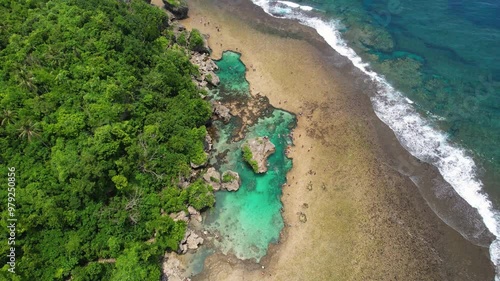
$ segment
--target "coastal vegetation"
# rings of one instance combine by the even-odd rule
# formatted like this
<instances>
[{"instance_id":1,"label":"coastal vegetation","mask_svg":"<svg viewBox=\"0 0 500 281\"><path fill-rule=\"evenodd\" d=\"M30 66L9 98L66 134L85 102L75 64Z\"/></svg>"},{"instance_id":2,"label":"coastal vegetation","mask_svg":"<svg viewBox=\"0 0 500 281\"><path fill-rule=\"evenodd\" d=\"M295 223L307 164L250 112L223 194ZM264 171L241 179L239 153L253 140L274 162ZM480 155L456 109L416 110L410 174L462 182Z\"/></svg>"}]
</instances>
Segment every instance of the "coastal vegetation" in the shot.
<instances>
[{"instance_id":1,"label":"coastal vegetation","mask_svg":"<svg viewBox=\"0 0 500 281\"><path fill-rule=\"evenodd\" d=\"M197 29L193 29L190 33L189 42L189 48L194 51L202 51L204 47L204 40L201 34Z\"/></svg>"},{"instance_id":2,"label":"coastal vegetation","mask_svg":"<svg viewBox=\"0 0 500 281\"><path fill-rule=\"evenodd\" d=\"M242 152L243 158L251 167L255 173L258 173L259 168L258 165L257 161L253 159L253 155L248 144L247 144L242 147Z\"/></svg>"},{"instance_id":3,"label":"coastal vegetation","mask_svg":"<svg viewBox=\"0 0 500 281\"><path fill-rule=\"evenodd\" d=\"M236 177L229 173L224 173L222 178L222 182L224 183L228 183L236 179Z\"/></svg>"},{"instance_id":4,"label":"coastal vegetation","mask_svg":"<svg viewBox=\"0 0 500 281\"><path fill-rule=\"evenodd\" d=\"M186 210L190 205L199 210L215 205L212 187L197 179L184 188L177 187L180 179L189 177L192 163L201 165L207 158L203 144L206 133L205 125L212 114L209 104L200 98L201 92L191 80L200 73L189 61L187 42L181 46L172 38L167 16L164 12L139 0L124 1L110 0L58 0L0 1L0 61L0 169L6 177L8 167L16 167L15 213L9 213L4 204L1 208L2 228L6 228L7 218L14 216L17 220L15 245L2 244L0 248L2 268L1 280L160 280L160 261L166 250L176 250L185 233L187 223L173 220L166 214ZM15 247L16 261L15 274L7 272L9 247ZM7 202L7 188L1 188L0 201ZM199 41L195 35L189 42L196 47Z\"/></svg>"},{"instance_id":5,"label":"coastal vegetation","mask_svg":"<svg viewBox=\"0 0 500 281\"><path fill-rule=\"evenodd\" d=\"M162 1L164 4L164 8L165 8L171 12L177 19L183 19L187 17L188 15L188 9L189 11L187 4L185 0L164 0Z\"/></svg>"}]
</instances>

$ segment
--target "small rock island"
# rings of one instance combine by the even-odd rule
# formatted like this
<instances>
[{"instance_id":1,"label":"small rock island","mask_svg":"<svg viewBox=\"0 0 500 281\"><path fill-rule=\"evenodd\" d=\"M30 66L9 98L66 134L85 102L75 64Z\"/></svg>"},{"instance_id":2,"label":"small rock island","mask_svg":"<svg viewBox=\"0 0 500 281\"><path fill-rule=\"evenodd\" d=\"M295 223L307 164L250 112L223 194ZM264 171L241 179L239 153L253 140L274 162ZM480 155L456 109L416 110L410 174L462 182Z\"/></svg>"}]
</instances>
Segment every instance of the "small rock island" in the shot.
<instances>
[{"instance_id":1,"label":"small rock island","mask_svg":"<svg viewBox=\"0 0 500 281\"><path fill-rule=\"evenodd\" d=\"M248 139L242 146L242 152L244 160L250 165L255 173L263 173L267 172L267 158L276 151L275 145L270 141L268 137L257 137L259 138Z\"/></svg>"}]
</instances>

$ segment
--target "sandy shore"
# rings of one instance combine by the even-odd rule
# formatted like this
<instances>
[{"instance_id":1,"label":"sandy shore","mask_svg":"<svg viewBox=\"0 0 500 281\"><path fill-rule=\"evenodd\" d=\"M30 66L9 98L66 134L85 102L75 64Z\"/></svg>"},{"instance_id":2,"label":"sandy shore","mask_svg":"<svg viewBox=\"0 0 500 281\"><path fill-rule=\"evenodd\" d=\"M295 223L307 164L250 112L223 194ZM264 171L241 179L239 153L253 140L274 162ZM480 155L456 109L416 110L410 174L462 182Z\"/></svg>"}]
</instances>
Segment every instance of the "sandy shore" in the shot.
<instances>
[{"instance_id":1,"label":"sandy shore","mask_svg":"<svg viewBox=\"0 0 500 281\"><path fill-rule=\"evenodd\" d=\"M241 52L243 61L248 69L247 76L253 94L259 93L269 97L271 104L297 114L299 124L294 132L293 168L288 175L288 185L283 190L284 217L286 225L279 244L271 246L268 254L258 265L215 254L206 260L204 272L194 280L460 280L493 280L493 272L487 249L474 246L440 220L427 205L412 182L391 168L394 152L390 156L383 150L389 146L393 148L399 159L409 157L396 141L392 133L376 118L367 95L360 94L360 81L355 80L352 68L325 45L314 31L298 24L272 18L246 0L229 2L206 0L190 0L190 18L181 23L188 28L195 28L210 35L209 43L213 51L213 58L219 58L225 49ZM298 212L306 213L307 223L300 223Z\"/></svg>"}]
</instances>

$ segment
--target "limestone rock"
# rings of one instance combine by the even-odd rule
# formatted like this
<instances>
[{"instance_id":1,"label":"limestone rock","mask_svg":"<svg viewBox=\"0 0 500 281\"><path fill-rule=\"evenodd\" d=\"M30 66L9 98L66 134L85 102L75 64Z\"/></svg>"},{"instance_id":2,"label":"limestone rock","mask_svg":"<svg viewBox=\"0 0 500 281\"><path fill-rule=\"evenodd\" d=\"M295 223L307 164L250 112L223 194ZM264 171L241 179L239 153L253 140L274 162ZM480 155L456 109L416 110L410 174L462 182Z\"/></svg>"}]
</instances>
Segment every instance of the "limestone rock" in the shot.
<instances>
[{"instance_id":1,"label":"limestone rock","mask_svg":"<svg viewBox=\"0 0 500 281\"><path fill-rule=\"evenodd\" d=\"M199 88L205 88L209 84L213 86L217 86L220 82L219 77L214 73L218 68L217 66L205 51L205 53L193 52L190 59L191 63L198 66L198 69L200 74L192 79L197 84Z\"/></svg>"},{"instance_id":2,"label":"limestone rock","mask_svg":"<svg viewBox=\"0 0 500 281\"><path fill-rule=\"evenodd\" d=\"M174 221L178 221L181 220L187 222L189 221L189 219L185 211L180 211L180 212L169 214L169 215Z\"/></svg>"},{"instance_id":3,"label":"limestone rock","mask_svg":"<svg viewBox=\"0 0 500 281\"><path fill-rule=\"evenodd\" d=\"M206 182L212 186L214 191L218 191L221 187L221 176L219 172L217 172L215 168L212 167L207 170L207 171L203 176L203 178Z\"/></svg>"},{"instance_id":4,"label":"limestone rock","mask_svg":"<svg viewBox=\"0 0 500 281\"><path fill-rule=\"evenodd\" d=\"M166 253L163 260L162 269L163 273L162 280L175 281L190 281L190 278L187 278L186 268L184 264L180 261L177 254L173 252L169 253Z\"/></svg>"},{"instance_id":5,"label":"limestone rock","mask_svg":"<svg viewBox=\"0 0 500 281\"><path fill-rule=\"evenodd\" d=\"M198 248L198 246L204 242L204 239L200 237L193 231L187 231L188 235L186 240L186 244L188 248L189 249L193 249L193 250Z\"/></svg>"},{"instance_id":6,"label":"limestone rock","mask_svg":"<svg viewBox=\"0 0 500 281\"><path fill-rule=\"evenodd\" d=\"M199 87L201 88L205 88L208 84L208 82L206 81L200 81L198 84Z\"/></svg>"},{"instance_id":7,"label":"limestone rock","mask_svg":"<svg viewBox=\"0 0 500 281\"><path fill-rule=\"evenodd\" d=\"M175 18L179 20L187 18L189 9L187 3L183 0L163 0L164 6L164 8L172 13L175 17Z\"/></svg>"},{"instance_id":8,"label":"limestone rock","mask_svg":"<svg viewBox=\"0 0 500 281\"><path fill-rule=\"evenodd\" d=\"M213 72L209 71L205 77L205 80L209 83L214 86L216 86L220 84L220 80L218 76Z\"/></svg>"},{"instance_id":9,"label":"limestone rock","mask_svg":"<svg viewBox=\"0 0 500 281\"><path fill-rule=\"evenodd\" d=\"M237 191L240 187L240 177L238 173L230 170L226 171L222 174L222 189L224 189L228 191Z\"/></svg>"},{"instance_id":10,"label":"limestone rock","mask_svg":"<svg viewBox=\"0 0 500 281\"><path fill-rule=\"evenodd\" d=\"M179 250L181 254L185 254L188 250L188 248L187 244L182 244L179 246Z\"/></svg>"},{"instance_id":11,"label":"limestone rock","mask_svg":"<svg viewBox=\"0 0 500 281\"><path fill-rule=\"evenodd\" d=\"M219 102L215 101L213 101L211 102L214 114L216 115L224 121L224 122L228 122L231 118L230 109L223 105Z\"/></svg>"},{"instance_id":12,"label":"limestone rock","mask_svg":"<svg viewBox=\"0 0 500 281\"><path fill-rule=\"evenodd\" d=\"M188 209L188 211L190 215L194 215L199 213L193 206L189 206Z\"/></svg>"},{"instance_id":13,"label":"limestone rock","mask_svg":"<svg viewBox=\"0 0 500 281\"><path fill-rule=\"evenodd\" d=\"M189 215L191 219L191 222L193 222L193 220L200 222L202 222L202 218L200 212L197 211L194 207L190 206L188 208Z\"/></svg>"},{"instance_id":14,"label":"limestone rock","mask_svg":"<svg viewBox=\"0 0 500 281\"><path fill-rule=\"evenodd\" d=\"M267 158L275 152L275 148L274 144L270 141L268 137L260 137L252 139L245 142L242 147L244 154L245 161L247 161L252 167L255 173L263 173L267 172ZM245 150L248 150L248 148L252 155L246 155Z\"/></svg>"}]
</instances>

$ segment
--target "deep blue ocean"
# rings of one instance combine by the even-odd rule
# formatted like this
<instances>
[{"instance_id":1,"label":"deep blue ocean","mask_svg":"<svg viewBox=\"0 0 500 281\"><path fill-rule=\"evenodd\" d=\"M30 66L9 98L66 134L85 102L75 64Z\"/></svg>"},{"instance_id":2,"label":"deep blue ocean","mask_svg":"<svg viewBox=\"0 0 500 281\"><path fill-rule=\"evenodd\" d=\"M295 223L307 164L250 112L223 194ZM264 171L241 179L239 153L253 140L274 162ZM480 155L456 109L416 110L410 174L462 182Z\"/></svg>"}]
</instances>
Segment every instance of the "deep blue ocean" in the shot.
<instances>
[{"instance_id":1,"label":"deep blue ocean","mask_svg":"<svg viewBox=\"0 0 500 281\"><path fill-rule=\"evenodd\" d=\"M271 0L252 0L269 14L278 17L293 19L316 30L334 50L350 59L376 85L375 94L371 99L377 116L395 132L400 143L415 157L437 167L445 179L472 207L476 208L490 231L500 238L500 111L500 0L418 0L295 0L290 2ZM498 239L489 247L494 264L500 264L500 243Z\"/></svg>"}]
</instances>

